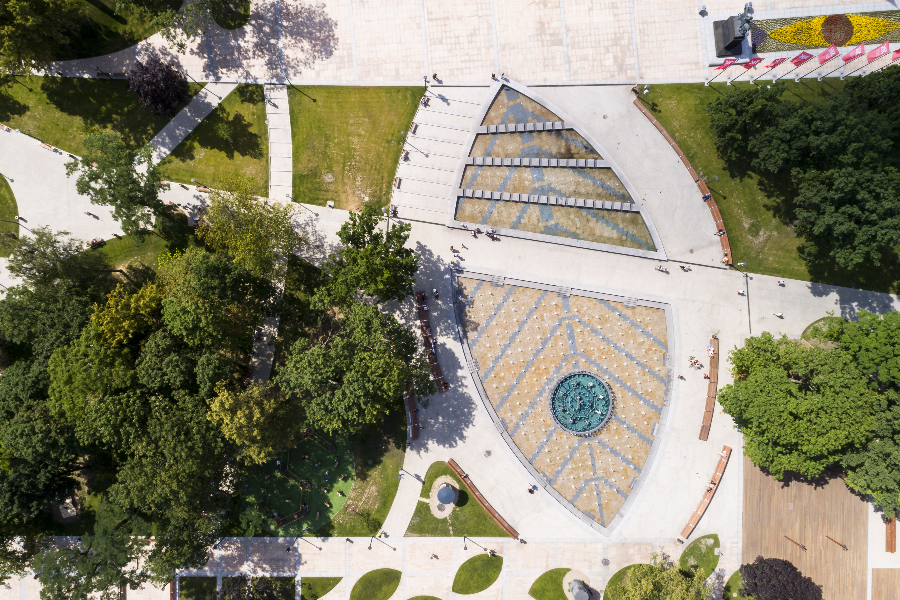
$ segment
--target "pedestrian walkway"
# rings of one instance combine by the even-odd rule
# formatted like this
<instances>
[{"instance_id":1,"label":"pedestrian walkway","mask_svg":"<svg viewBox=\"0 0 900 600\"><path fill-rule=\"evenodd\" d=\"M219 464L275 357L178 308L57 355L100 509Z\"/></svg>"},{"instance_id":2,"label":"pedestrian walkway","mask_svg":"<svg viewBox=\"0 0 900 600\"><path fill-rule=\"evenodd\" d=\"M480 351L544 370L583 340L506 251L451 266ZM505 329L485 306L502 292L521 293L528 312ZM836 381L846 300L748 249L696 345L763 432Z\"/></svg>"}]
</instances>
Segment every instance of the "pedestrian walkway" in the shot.
<instances>
[{"instance_id":1,"label":"pedestrian walkway","mask_svg":"<svg viewBox=\"0 0 900 600\"><path fill-rule=\"evenodd\" d=\"M274 85L266 84L264 88L266 107L269 147L269 197L280 200L293 198L292 189L292 152L290 119L287 89L286 85Z\"/></svg>"},{"instance_id":2,"label":"pedestrian walkway","mask_svg":"<svg viewBox=\"0 0 900 600\"><path fill-rule=\"evenodd\" d=\"M227 95L237 87L237 83L209 83L151 140L150 145L154 148L153 157L155 162L159 162L165 158L212 112Z\"/></svg>"}]
</instances>

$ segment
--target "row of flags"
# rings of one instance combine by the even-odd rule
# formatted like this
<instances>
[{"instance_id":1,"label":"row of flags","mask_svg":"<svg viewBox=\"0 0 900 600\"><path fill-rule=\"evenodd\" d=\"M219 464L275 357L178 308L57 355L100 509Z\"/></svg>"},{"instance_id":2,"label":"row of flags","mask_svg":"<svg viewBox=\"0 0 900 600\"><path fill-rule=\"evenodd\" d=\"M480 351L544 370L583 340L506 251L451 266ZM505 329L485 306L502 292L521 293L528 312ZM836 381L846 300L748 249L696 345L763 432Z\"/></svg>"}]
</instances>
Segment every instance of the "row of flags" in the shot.
<instances>
[{"instance_id":1,"label":"row of flags","mask_svg":"<svg viewBox=\"0 0 900 600\"><path fill-rule=\"evenodd\" d=\"M889 42L886 41L867 53L865 51L865 44L861 43L841 58L845 64L866 55L868 64L889 53ZM834 43L829 48L817 55L819 64L822 65L841 55ZM805 51L790 60L795 69L812 59L815 55ZM715 70L725 70L737 62L738 58L726 58L722 65L718 66ZM740 65L745 69L749 69L762 62L763 58L751 58L748 62ZM763 67L771 69L776 67L789 60L786 58L777 58ZM897 61L900 56L900 48L892 52L891 62Z\"/></svg>"}]
</instances>

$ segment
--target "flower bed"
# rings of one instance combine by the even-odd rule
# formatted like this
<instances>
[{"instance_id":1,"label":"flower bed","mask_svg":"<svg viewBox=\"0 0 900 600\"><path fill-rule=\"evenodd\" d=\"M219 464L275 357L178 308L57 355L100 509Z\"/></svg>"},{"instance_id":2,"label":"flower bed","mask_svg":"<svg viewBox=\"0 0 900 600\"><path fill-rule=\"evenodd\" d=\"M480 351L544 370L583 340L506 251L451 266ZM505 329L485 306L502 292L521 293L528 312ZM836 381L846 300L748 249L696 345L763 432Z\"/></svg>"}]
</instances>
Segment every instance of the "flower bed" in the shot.
<instances>
[{"instance_id":1,"label":"flower bed","mask_svg":"<svg viewBox=\"0 0 900 600\"><path fill-rule=\"evenodd\" d=\"M839 47L853 46L863 42L867 44L879 44L885 41L900 42L900 10L858 14L839 14L824 16L755 20L751 32L751 43L754 52L759 53L824 48L834 44Z\"/></svg>"}]
</instances>

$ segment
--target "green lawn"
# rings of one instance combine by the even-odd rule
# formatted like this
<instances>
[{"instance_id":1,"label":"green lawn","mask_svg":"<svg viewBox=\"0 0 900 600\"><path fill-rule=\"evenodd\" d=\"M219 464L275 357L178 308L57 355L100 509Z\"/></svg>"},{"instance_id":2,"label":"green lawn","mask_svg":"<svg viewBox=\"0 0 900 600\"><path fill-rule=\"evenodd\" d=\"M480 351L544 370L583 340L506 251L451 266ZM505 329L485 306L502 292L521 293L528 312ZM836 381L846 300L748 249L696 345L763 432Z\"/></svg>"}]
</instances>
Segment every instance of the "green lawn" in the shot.
<instances>
[{"instance_id":1,"label":"green lawn","mask_svg":"<svg viewBox=\"0 0 900 600\"><path fill-rule=\"evenodd\" d=\"M532 585L529 591L529 595L537 600L566 600L566 596L563 587L563 579L570 570L567 568L557 568L548 571L539 576Z\"/></svg>"},{"instance_id":2,"label":"green lawn","mask_svg":"<svg viewBox=\"0 0 900 600\"><path fill-rule=\"evenodd\" d=\"M499 555L491 556L486 553L474 556L463 563L459 568L454 578L452 589L454 593L468 595L477 593L487 589L497 580L502 570L503 558Z\"/></svg>"},{"instance_id":3,"label":"green lawn","mask_svg":"<svg viewBox=\"0 0 900 600\"><path fill-rule=\"evenodd\" d=\"M604 591L604 600L619 600L623 594L622 586L626 583L629 572L637 565L628 565L615 573L608 582Z\"/></svg>"},{"instance_id":4,"label":"green lawn","mask_svg":"<svg viewBox=\"0 0 900 600\"><path fill-rule=\"evenodd\" d=\"M429 536L434 537L464 536L477 537L510 537L468 492L463 484L453 473L448 464L439 460L430 466L425 476L420 498L427 500L435 480L439 477L446 475L452 478L459 490L459 498L455 507L447 518L439 519L433 516L427 501L419 501L406 533L407 537Z\"/></svg>"},{"instance_id":5,"label":"green lawn","mask_svg":"<svg viewBox=\"0 0 900 600\"><path fill-rule=\"evenodd\" d=\"M289 86L289 97L293 151L293 192L295 201L324 206L326 201L332 200L338 208L351 210L358 208L367 200L382 206L388 204L393 179L395 175L404 138L400 131L408 131L424 88L403 87Z\"/></svg>"},{"instance_id":6,"label":"green lawn","mask_svg":"<svg viewBox=\"0 0 900 600\"><path fill-rule=\"evenodd\" d=\"M0 122L70 153L82 155L84 151L83 140L88 134L96 132L111 132L119 134L129 147L137 148L146 144L171 120L170 116L157 116L139 105L136 94L127 90L128 82L123 80L68 78L20 77L0 86ZM188 93L191 97L202 88L191 82Z\"/></svg>"},{"instance_id":7,"label":"green lawn","mask_svg":"<svg viewBox=\"0 0 900 600\"><path fill-rule=\"evenodd\" d=\"M131 11L123 11L122 16L115 13L116 0L74 0L81 9L81 17L76 21L74 32L70 34L69 43L60 50L57 60L65 60L103 56L127 48L157 32L149 19L140 18ZM167 0L164 4L177 10L183 3L179 0Z\"/></svg>"},{"instance_id":8,"label":"green lawn","mask_svg":"<svg viewBox=\"0 0 900 600\"><path fill-rule=\"evenodd\" d=\"M700 176L705 178L723 216L735 261L747 261L749 272L810 281L847 285L882 291L896 291L900 274L895 265L888 269L872 269L868 272L849 274L831 270L824 265L817 265L811 270L798 254L799 241L792 228L793 215L789 202L779 196L779 187L763 180L746 165L729 164L718 157L705 106L725 91L727 86L715 83L708 87L701 84L672 84L651 86L650 93L641 95L641 99L677 142ZM787 92L781 98L801 102L818 102L839 92L845 83L833 78L820 82L813 80L784 80ZM750 83L736 83L734 87L750 86Z\"/></svg>"},{"instance_id":9,"label":"green lawn","mask_svg":"<svg viewBox=\"0 0 900 600\"><path fill-rule=\"evenodd\" d=\"M318 600L330 591L341 581L342 577L301 577L301 600Z\"/></svg>"},{"instance_id":10,"label":"green lawn","mask_svg":"<svg viewBox=\"0 0 900 600\"><path fill-rule=\"evenodd\" d=\"M704 573L704 579L713 573L719 561L719 556L715 555L715 550L720 547L719 537L715 534L709 534L696 539L686 547L679 560L679 569L689 577L694 569L698 568Z\"/></svg>"},{"instance_id":11,"label":"green lawn","mask_svg":"<svg viewBox=\"0 0 900 600\"><path fill-rule=\"evenodd\" d=\"M18 209L15 197L9 184L4 176L0 174L0 257L8 257L15 245L19 234L19 227L13 218L18 215Z\"/></svg>"},{"instance_id":12,"label":"green lawn","mask_svg":"<svg viewBox=\"0 0 900 600\"><path fill-rule=\"evenodd\" d=\"M396 590L399 585L401 577L401 571L385 568L375 570L365 574L357 581L352 590L350 596L350 600L388 600Z\"/></svg>"},{"instance_id":13,"label":"green lawn","mask_svg":"<svg viewBox=\"0 0 900 600\"><path fill-rule=\"evenodd\" d=\"M262 86L254 84L241 84L224 99L215 110L188 135L162 163L162 172L165 178L177 182L190 182L192 178L205 185L219 189L231 179L237 176L250 178L254 183L253 192L261 196L268 196L268 143L265 106Z\"/></svg>"},{"instance_id":14,"label":"green lawn","mask_svg":"<svg viewBox=\"0 0 900 600\"><path fill-rule=\"evenodd\" d=\"M220 6L221 10L213 13L214 20L221 28L230 30L237 29L246 24L250 14L251 0L228 0Z\"/></svg>"},{"instance_id":15,"label":"green lawn","mask_svg":"<svg viewBox=\"0 0 900 600\"><path fill-rule=\"evenodd\" d=\"M742 579L740 570L734 572L726 583L723 592L723 600L729 600L739 597L739 592L742 586Z\"/></svg>"},{"instance_id":16,"label":"green lawn","mask_svg":"<svg viewBox=\"0 0 900 600\"><path fill-rule=\"evenodd\" d=\"M416 596L409 599L410 600L442 600L438 598L433 596Z\"/></svg>"},{"instance_id":17,"label":"green lawn","mask_svg":"<svg viewBox=\"0 0 900 600\"><path fill-rule=\"evenodd\" d=\"M180 600L212 600L216 592L216 577L181 577L179 581Z\"/></svg>"}]
</instances>

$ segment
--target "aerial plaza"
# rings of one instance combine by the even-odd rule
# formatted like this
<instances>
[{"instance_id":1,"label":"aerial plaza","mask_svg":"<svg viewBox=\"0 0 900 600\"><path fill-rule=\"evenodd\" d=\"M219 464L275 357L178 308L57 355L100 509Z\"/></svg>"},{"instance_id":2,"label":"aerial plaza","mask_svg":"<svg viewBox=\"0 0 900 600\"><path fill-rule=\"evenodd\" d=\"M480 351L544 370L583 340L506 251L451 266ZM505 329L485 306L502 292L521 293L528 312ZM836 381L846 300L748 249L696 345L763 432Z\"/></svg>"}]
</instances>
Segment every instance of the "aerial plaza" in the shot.
<instances>
[{"instance_id":1,"label":"aerial plaza","mask_svg":"<svg viewBox=\"0 0 900 600\"><path fill-rule=\"evenodd\" d=\"M892 4L673 4L481 1L456 3L214 0L151 3L69 0L24 0L0 5L0 600L140 599L245 600L622 599L888 600L900 590L895 518L900 507L900 375L895 367L900 353L900 173L897 169L900 14Z\"/></svg>"}]
</instances>

